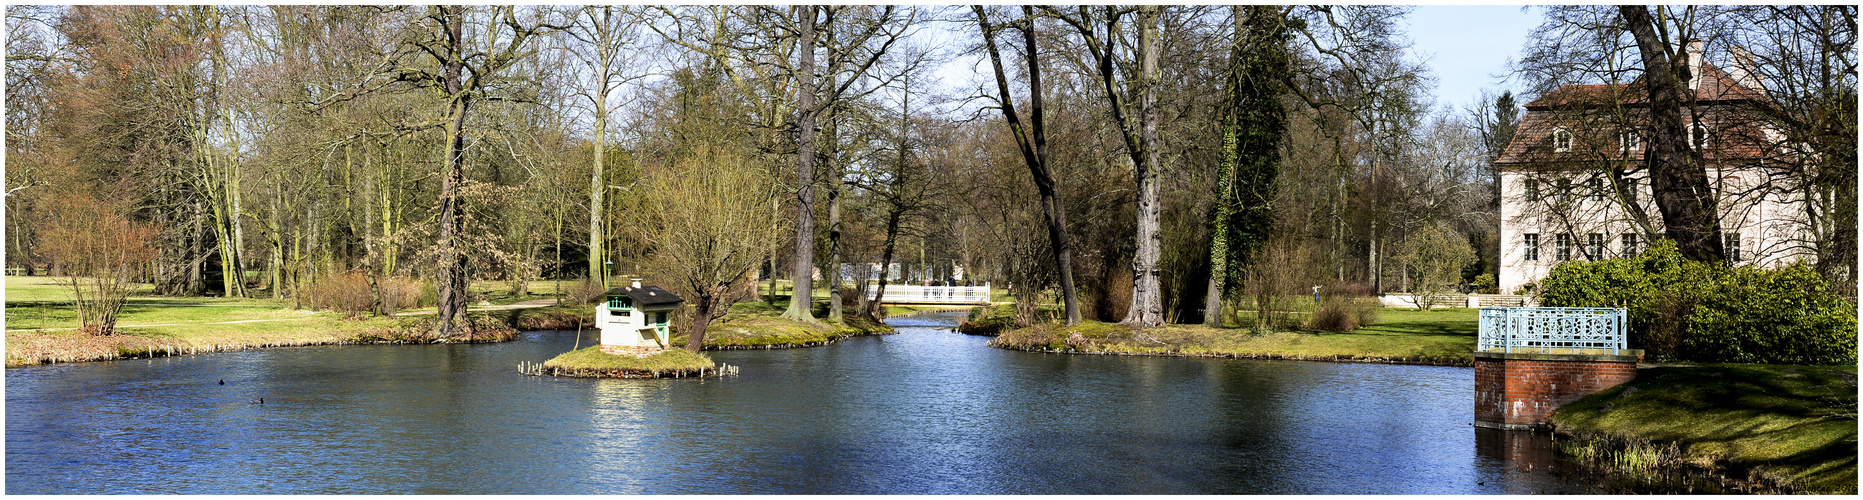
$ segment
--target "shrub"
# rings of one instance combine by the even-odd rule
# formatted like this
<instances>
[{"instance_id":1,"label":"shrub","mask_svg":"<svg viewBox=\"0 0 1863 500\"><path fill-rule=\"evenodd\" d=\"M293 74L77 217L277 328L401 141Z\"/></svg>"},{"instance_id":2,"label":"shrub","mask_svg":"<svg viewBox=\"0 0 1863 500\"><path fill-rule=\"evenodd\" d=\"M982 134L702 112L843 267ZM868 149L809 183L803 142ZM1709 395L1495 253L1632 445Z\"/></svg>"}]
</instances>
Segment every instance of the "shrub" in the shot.
<instances>
[{"instance_id":1,"label":"shrub","mask_svg":"<svg viewBox=\"0 0 1863 500\"><path fill-rule=\"evenodd\" d=\"M1377 306L1369 301L1340 297L1328 297L1311 316L1305 325L1306 329L1343 332L1355 330L1376 321Z\"/></svg>"},{"instance_id":2,"label":"shrub","mask_svg":"<svg viewBox=\"0 0 1863 500\"><path fill-rule=\"evenodd\" d=\"M1809 266L1799 262L1776 270L1687 261L1681 257L1673 242L1664 240L1636 258L1559 264L1543 282L1543 306L1583 307L1626 307L1632 347L1645 349L1655 359L1706 362L1802 364L1854 364L1856 360L1857 325L1854 305L1832 292L1829 283Z\"/></svg>"},{"instance_id":3,"label":"shrub","mask_svg":"<svg viewBox=\"0 0 1863 500\"><path fill-rule=\"evenodd\" d=\"M352 272L326 277L311 284L304 290L306 304L315 309L337 311L357 315L370 312L372 298L367 278L361 271ZM393 309L417 307L424 285L407 277L393 276L378 281L378 285L384 304Z\"/></svg>"},{"instance_id":4,"label":"shrub","mask_svg":"<svg viewBox=\"0 0 1863 500\"><path fill-rule=\"evenodd\" d=\"M1498 292L1498 282L1496 276L1492 273L1483 273L1475 278L1471 283L1471 293L1492 294Z\"/></svg>"}]
</instances>

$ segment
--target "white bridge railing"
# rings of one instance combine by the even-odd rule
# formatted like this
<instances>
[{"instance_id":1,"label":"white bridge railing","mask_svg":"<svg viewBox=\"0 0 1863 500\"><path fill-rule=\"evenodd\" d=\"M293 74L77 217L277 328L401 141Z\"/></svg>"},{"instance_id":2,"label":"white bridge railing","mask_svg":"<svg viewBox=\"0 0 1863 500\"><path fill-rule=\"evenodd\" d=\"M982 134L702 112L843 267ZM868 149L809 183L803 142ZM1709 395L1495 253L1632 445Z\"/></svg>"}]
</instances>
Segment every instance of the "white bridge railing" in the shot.
<instances>
[{"instance_id":1,"label":"white bridge railing","mask_svg":"<svg viewBox=\"0 0 1863 500\"><path fill-rule=\"evenodd\" d=\"M990 300L991 292L989 286L940 286L896 285L888 284L884 291L885 297L879 301L890 303L968 303L987 304ZM868 299L873 301L878 290L868 292Z\"/></svg>"},{"instance_id":2,"label":"white bridge railing","mask_svg":"<svg viewBox=\"0 0 1863 500\"><path fill-rule=\"evenodd\" d=\"M1587 350L1602 350L1614 355L1625 349L1627 328L1626 311L1622 308L1518 307L1486 307L1479 310L1479 322L1478 351L1505 352L1583 353Z\"/></svg>"}]
</instances>

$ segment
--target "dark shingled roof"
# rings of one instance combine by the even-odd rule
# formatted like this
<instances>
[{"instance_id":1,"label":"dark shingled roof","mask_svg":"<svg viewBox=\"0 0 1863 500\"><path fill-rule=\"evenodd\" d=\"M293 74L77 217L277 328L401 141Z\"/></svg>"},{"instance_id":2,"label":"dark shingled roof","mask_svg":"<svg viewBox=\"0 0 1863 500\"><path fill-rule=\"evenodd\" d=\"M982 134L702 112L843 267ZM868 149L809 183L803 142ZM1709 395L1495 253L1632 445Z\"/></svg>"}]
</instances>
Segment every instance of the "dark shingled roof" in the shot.
<instances>
[{"instance_id":1,"label":"dark shingled roof","mask_svg":"<svg viewBox=\"0 0 1863 500\"><path fill-rule=\"evenodd\" d=\"M638 305L647 306L681 303L685 300L670 292L657 286L644 286L642 287L616 287L590 299L589 303L598 303L611 296L627 296Z\"/></svg>"}]
</instances>

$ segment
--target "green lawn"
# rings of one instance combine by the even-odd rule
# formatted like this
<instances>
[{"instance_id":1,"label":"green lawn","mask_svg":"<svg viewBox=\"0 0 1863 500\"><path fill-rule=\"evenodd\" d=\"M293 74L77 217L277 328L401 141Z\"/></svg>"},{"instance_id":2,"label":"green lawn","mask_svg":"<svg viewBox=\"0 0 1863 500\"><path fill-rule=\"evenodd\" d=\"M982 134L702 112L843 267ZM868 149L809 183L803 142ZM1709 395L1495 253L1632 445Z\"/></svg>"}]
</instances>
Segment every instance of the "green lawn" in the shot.
<instances>
[{"instance_id":1,"label":"green lawn","mask_svg":"<svg viewBox=\"0 0 1863 500\"><path fill-rule=\"evenodd\" d=\"M1857 490L1857 366L1812 366L1711 364L1687 366L1662 366L1640 370L1633 381L1560 407L1550 418L1557 431L1580 439L1566 446L1568 453L1616 464L1654 463L1658 467L1686 464L1723 471L1736 479L1753 475L1786 492L1855 494ZM1658 453L1672 444L1679 456Z\"/></svg>"},{"instance_id":2,"label":"green lawn","mask_svg":"<svg viewBox=\"0 0 1863 500\"><path fill-rule=\"evenodd\" d=\"M346 319L346 314L292 309L293 301L288 300L203 297L168 297L147 295L151 288L144 284L139 295L128 297L117 324L117 335L97 338L76 333L79 324L70 289L60 283L64 278L8 276L5 282L6 366L54 362L105 360L154 349L182 352L287 345L312 345L352 341L360 335L407 331L419 319Z\"/></svg>"},{"instance_id":3,"label":"green lawn","mask_svg":"<svg viewBox=\"0 0 1863 500\"><path fill-rule=\"evenodd\" d=\"M598 347L590 347L568 352L544 362L543 367L568 372L573 375L592 375L598 372L611 376L631 375L644 376L663 376L675 374L695 374L714 367L715 363L707 356L682 349L669 349L649 356L615 355L601 352Z\"/></svg>"}]
</instances>

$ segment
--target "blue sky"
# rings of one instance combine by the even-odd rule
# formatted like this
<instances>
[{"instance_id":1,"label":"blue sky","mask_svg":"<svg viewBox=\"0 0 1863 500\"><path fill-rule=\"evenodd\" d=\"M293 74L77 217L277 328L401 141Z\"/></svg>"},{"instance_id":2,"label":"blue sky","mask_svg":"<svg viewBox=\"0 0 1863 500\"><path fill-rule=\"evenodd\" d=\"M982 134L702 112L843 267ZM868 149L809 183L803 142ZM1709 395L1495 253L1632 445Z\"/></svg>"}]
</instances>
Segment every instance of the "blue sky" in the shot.
<instances>
[{"instance_id":1,"label":"blue sky","mask_svg":"<svg viewBox=\"0 0 1863 500\"><path fill-rule=\"evenodd\" d=\"M1488 89L1497 94L1504 89L1519 92L1517 83L1504 82L1508 61L1520 54L1527 35L1540 21L1540 13L1534 9L1522 14L1519 6L1421 5L1409 15L1409 36L1414 43L1412 50L1426 65L1438 80L1435 95L1438 106L1449 106L1459 110L1471 106L1481 89Z\"/></svg>"},{"instance_id":2,"label":"blue sky","mask_svg":"<svg viewBox=\"0 0 1863 500\"><path fill-rule=\"evenodd\" d=\"M1411 56L1423 61L1437 80L1437 87L1432 93L1438 106L1460 110L1470 106L1483 88L1498 94L1502 90L1513 90L1518 94L1519 84L1504 82L1509 60L1518 56L1530 31L1539 24L1541 16L1535 9L1523 13L1518 5L1419 5L1408 17L1409 26L1405 33L1413 43ZM948 87L967 88L972 78L994 84L989 67L980 54L948 62L933 73ZM954 24L951 29L974 29L973 25Z\"/></svg>"}]
</instances>

